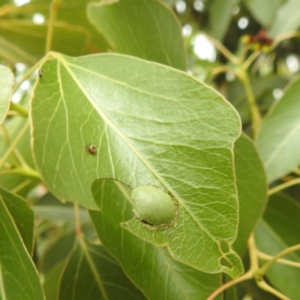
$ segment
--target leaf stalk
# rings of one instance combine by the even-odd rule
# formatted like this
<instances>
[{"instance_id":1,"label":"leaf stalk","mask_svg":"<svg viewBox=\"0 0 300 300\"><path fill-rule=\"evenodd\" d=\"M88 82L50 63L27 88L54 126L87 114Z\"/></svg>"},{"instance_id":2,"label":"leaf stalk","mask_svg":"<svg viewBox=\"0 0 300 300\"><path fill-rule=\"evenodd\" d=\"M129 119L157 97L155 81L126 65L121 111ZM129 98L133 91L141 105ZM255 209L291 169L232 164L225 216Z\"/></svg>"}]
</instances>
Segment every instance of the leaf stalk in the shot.
<instances>
[{"instance_id":1,"label":"leaf stalk","mask_svg":"<svg viewBox=\"0 0 300 300\"><path fill-rule=\"evenodd\" d=\"M269 190L268 193L269 196L282 190L294 185L299 184L300 184L300 178L296 178L296 179L291 180L287 182L281 184Z\"/></svg>"}]
</instances>

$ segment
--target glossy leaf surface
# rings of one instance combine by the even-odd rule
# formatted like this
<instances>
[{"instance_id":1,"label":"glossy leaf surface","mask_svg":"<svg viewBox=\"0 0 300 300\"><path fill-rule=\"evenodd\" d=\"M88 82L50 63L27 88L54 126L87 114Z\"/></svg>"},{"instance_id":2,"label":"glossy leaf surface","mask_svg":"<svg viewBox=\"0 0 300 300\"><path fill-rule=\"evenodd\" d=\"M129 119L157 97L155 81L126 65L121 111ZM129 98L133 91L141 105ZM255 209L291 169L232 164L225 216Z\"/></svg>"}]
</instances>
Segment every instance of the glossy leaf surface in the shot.
<instances>
[{"instance_id":1,"label":"glossy leaf surface","mask_svg":"<svg viewBox=\"0 0 300 300\"><path fill-rule=\"evenodd\" d=\"M32 103L32 122L34 154L38 168L45 183L57 197L80 203L90 209L98 209L90 191L91 183L98 178L114 178L132 187L153 185L171 194L179 207L177 225L154 234L145 228L136 219L129 223L137 227L145 239L158 238L158 244L168 244L174 257L207 272L230 272L234 277L242 271L239 258L234 252L223 253L219 244L221 240L231 245L235 239L238 221L236 190L234 179L232 147L233 143L240 133L240 121L236 112L224 98L207 86L184 73L168 67L134 58L112 54L82 57L78 59L54 54L43 66L44 77L37 82ZM235 267L231 270L226 266L222 266L219 261L222 257L226 259ZM97 154L92 154L87 150L90 144L97 146ZM170 233L176 235L178 239L167 242L167 237ZM205 258L208 252L211 258L208 264ZM187 249L193 253L187 256ZM199 241L196 245L193 240Z\"/></svg>"},{"instance_id":2,"label":"glossy leaf surface","mask_svg":"<svg viewBox=\"0 0 300 300\"><path fill-rule=\"evenodd\" d=\"M0 97L0 124L2 124L9 109L10 102L12 95L12 86L14 77L13 74L10 69L4 66L0 65L0 88L1 92Z\"/></svg>"},{"instance_id":3,"label":"glossy leaf surface","mask_svg":"<svg viewBox=\"0 0 300 300\"><path fill-rule=\"evenodd\" d=\"M13 299L36 300L44 299L42 290L36 269L23 243L11 216L0 194L0 293L1 299Z\"/></svg>"},{"instance_id":4,"label":"glossy leaf surface","mask_svg":"<svg viewBox=\"0 0 300 300\"><path fill-rule=\"evenodd\" d=\"M136 237L120 226L121 223L133 217L133 202L130 196L130 188L116 181L110 180L100 180L93 183L93 193L101 208L101 212L90 211L91 216L99 237L106 248L120 263L125 273L144 293L150 299L159 299L163 294L165 300L183 299L198 300L205 300L220 284L221 276L216 274L205 274L191 267L172 259L166 250L146 242ZM171 235L170 238L177 238Z\"/></svg>"},{"instance_id":5,"label":"glossy leaf surface","mask_svg":"<svg viewBox=\"0 0 300 300\"><path fill-rule=\"evenodd\" d=\"M134 56L168 65L182 70L186 70L186 55L180 25L172 11L160 1L154 0L128 0L110 1L110 0L91 4L88 8L88 16L91 22L105 37L113 50L117 52Z\"/></svg>"},{"instance_id":6,"label":"glossy leaf surface","mask_svg":"<svg viewBox=\"0 0 300 300\"><path fill-rule=\"evenodd\" d=\"M290 172L300 164L300 120L299 116L300 106L299 96L300 92L300 80L297 80L291 85L280 100L266 117L262 123L257 142L257 149L262 158L266 170L268 181L271 182Z\"/></svg>"},{"instance_id":7,"label":"glossy leaf surface","mask_svg":"<svg viewBox=\"0 0 300 300\"><path fill-rule=\"evenodd\" d=\"M0 194L6 206L9 211L20 234L29 254L31 254L33 250L34 228L34 214L27 202L23 199L17 195L12 193L4 188L0 187Z\"/></svg>"},{"instance_id":8,"label":"glossy leaf surface","mask_svg":"<svg viewBox=\"0 0 300 300\"><path fill-rule=\"evenodd\" d=\"M271 195L264 217L255 232L255 239L259 250L269 255L273 256L291 246L299 244L300 240L300 226L299 222L300 216L300 207L299 203L288 197L279 194ZM280 263L276 263L270 267L267 273L267 277L273 285L291 299L295 299L299 298L299 286L295 282L300 282L300 269L294 266L290 266ZM300 263L300 253L297 251L283 257L285 259L295 262Z\"/></svg>"},{"instance_id":9,"label":"glossy leaf surface","mask_svg":"<svg viewBox=\"0 0 300 300\"><path fill-rule=\"evenodd\" d=\"M84 299L88 300L95 299L122 299L126 300L141 299L145 299L142 293L129 281L118 264L105 250L103 246L87 244L82 237L77 239L75 246L64 269L60 284L59 299L63 300L67 299L80 300Z\"/></svg>"},{"instance_id":10,"label":"glossy leaf surface","mask_svg":"<svg viewBox=\"0 0 300 300\"><path fill-rule=\"evenodd\" d=\"M237 253L242 256L245 250L248 239L256 224L262 216L267 200L267 183L264 168L258 154L253 142L243 133L235 143L234 150L235 165L237 188L238 188L239 208L239 220L238 235L236 240L233 245L234 248Z\"/></svg>"}]
</instances>

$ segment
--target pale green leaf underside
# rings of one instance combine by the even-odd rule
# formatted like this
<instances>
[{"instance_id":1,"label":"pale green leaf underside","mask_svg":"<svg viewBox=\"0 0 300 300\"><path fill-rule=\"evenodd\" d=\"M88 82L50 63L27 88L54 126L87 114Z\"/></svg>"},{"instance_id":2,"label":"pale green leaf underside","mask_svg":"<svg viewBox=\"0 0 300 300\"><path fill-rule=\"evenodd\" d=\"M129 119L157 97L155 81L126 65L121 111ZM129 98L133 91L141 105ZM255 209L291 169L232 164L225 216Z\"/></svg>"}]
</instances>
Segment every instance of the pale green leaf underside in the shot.
<instances>
[{"instance_id":1,"label":"pale green leaf underside","mask_svg":"<svg viewBox=\"0 0 300 300\"><path fill-rule=\"evenodd\" d=\"M98 209L91 193L91 183L98 178L114 178L134 188L143 185L153 185L173 195L179 206L179 215L176 226L155 234L155 238L159 238L160 243L167 244L176 258L208 272L232 272L218 261L228 255L223 253L219 244L221 240L231 244L235 239L238 222L238 214L236 190L234 179L232 145L240 133L240 121L236 112L224 98L210 88L184 73L158 64L120 55L107 54L74 58L53 54L53 59L49 59L43 66L44 76L36 83L32 105L32 124L34 153L37 165L43 179L51 191L59 198L77 202L91 209ZM148 239L149 231L138 223L139 234ZM178 238L169 243L164 235L172 231ZM86 148L93 143L97 148L97 153L93 155ZM208 252L211 256L210 260L202 260ZM191 254L188 262L186 255L187 249ZM233 276L241 271L239 266L239 271L235 270Z\"/></svg>"},{"instance_id":2,"label":"pale green leaf underside","mask_svg":"<svg viewBox=\"0 0 300 300\"><path fill-rule=\"evenodd\" d=\"M300 119L299 115L300 109L300 103L299 99L300 91L300 80L296 80L290 87L279 102L275 105L271 111L262 122L257 142L257 149L263 161L266 170L267 176L269 182L273 181L290 172L300 164Z\"/></svg>"},{"instance_id":3,"label":"pale green leaf underside","mask_svg":"<svg viewBox=\"0 0 300 300\"><path fill-rule=\"evenodd\" d=\"M9 299L40 300L44 298L37 272L29 255L23 243L11 216L8 211L0 194L0 299L4 300Z\"/></svg>"},{"instance_id":4,"label":"pale green leaf underside","mask_svg":"<svg viewBox=\"0 0 300 300\"><path fill-rule=\"evenodd\" d=\"M14 77L10 69L2 65L0 65L0 92L1 90L0 97L0 125L3 122L9 109L9 106L12 94L12 86Z\"/></svg>"}]
</instances>

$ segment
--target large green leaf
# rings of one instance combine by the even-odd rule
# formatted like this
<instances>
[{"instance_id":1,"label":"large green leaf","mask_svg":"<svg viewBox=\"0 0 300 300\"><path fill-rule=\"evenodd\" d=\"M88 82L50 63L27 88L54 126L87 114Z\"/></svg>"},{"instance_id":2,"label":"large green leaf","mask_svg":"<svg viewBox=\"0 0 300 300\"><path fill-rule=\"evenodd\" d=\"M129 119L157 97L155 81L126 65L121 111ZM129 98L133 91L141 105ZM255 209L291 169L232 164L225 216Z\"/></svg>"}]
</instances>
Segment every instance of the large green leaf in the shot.
<instances>
[{"instance_id":1,"label":"large green leaf","mask_svg":"<svg viewBox=\"0 0 300 300\"><path fill-rule=\"evenodd\" d=\"M285 196L279 194L271 195L264 217L264 220L260 222L255 232L255 238L259 250L269 255L273 256L287 248L299 244L300 238L300 207L299 203ZM300 269L296 267L287 265L280 263L276 263L270 267L267 273L268 280L279 290L292 299L299 299L300 295L299 285L296 283L300 281ZM285 256L284 258L295 262L300 263L300 255L299 251Z\"/></svg>"},{"instance_id":2,"label":"large green leaf","mask_svg":"<svg viewBox=\"0 0 300 300\"><path fill-rule=\"evenodd\" d=\"M266 170L267 176L269 182L273 181L290 172L300 164L300 117L299 119L300 103L299 99L300 91L300 80L296 80L289 88L279 102L275 104L273 108L263 121L260 130L257 142L258 151L262 158Z\"/></svg>"},{"instance_id":3,"label":"large green leaf","mask_svg":"<svg viewBox=\"0 0 300 300\"><path fill-rule=\"evenodd\" d=\"M134 58L113 54L89 56L76 59L52 53L53 58L47 60L43 66L44 76L36 83L32 105L32 125L34 153L38 169L46 185L58 198L78 202L91 209L99 209L91 194L91 183L98 178L114 178L134 188L138 186L154 185L170 193L179 207L177 225L162 231L157 231L155 235L136 219L129 223L137 227L146 235L159 238L159 243L167 243L168 235L174 233L178 238L171 241L169 245L174 256L179 259L208 272L217 272L224 271L236 275L241 271L239 258L231 251L224 253L219 245L222 240L230 247L236 236L238 217L236 190L234 179L232 147L240 132L240 121L236 112L224 98L207 86L184 73L164 66ZM222 257L234 266L232 270L220 263ZM97 154L90 153L87 147L92 144L96 146ZM207 254L211 258L207 264L206 258ZM192 240L200 240L196 245ZM195 254L188 255L187 250Z\"/></svg>"},{"instance_id":4,"label":"large green leaf","mask_svg":"<svg viewBox=\"0 0 300 300\"><path fill-rule=\"evenodd\" d=\"M135 299L146 299L143 295L130 281L125 275L119 265L106 251L103 246L89 244L82 237L78 237L73 250L63 272L60 284L59 299L65 300L66 299L80 300L84 299L88 300L95 299L126 299L130 300Z\"/></svg>"},{"instance_id":5,"label":"large green leaf","mask_svg":"<svg viewBox=\"0 0 300 300\"><path fill-rule=\"evenodd\" d=\"M99 3L94 3L89 5L87 13L91 22L105 37L109 43L112 49L118 52L165 64L182 70L186 70L186 53L180 25L173 12L165 5L161 1L155 0L120 0L118 1L104 0Z\"/></svg>"},{"instance_id":6,"label":"large green leaf","mask_svg":"<svg viewBox=\"0 0 300 300\"><path fill-rule=\"evenodd\" d=\"M10 213L28 251L31 255L33 249L34 235L34 214L32 210L26 202L20 197L1 187L0 188L0 194L6 206Z\"/></svg>"},{"instance_id":7,"label":"large green leaf","mask_svg":"<svg viewBox=\"0 0 300 300\"><path fill-rule=\"evenodd\" d=\"M264 168L258 154L253 142L243 133L235 143L234 150L235 165L237 188L238 186L239 208L239 220L238 235L233 245L234 248L241 256L245 250L248 239L255 226L261 217L267 201L267 183Z\"/></svg>"},{"instance_id":8,"label":"large green leaf","mask_svg":"<svg viewBox=\"0 0 300 300\"><path fill-rule=\"evenodd\" d=\"M0 194L0 295L1 299L17 299L40 300L44 298L37 272L29 255L23 243L11 216Z\"/></svg>"},{"instance_id":9,"label":"large green leaf","mask_svg":"<svg viewBox=\"0 0 300 300\"><path fill-rule=\"evenodd\" d=\"M299 0L289 0L280 7L277 11L276 17L271 28L269 32L269 35L274 38L282 34L298 29L300 25L300 12L299 8L300 2Z\"/></svg>"},{"instance_id":10,"label":"large green leaf","mask_svg":"<svg viewBox=\"0 0 300 300\"><path fill-rule=\"evenodd\" d=\"M265 1L257 0L244 0L244 2L247 7L256 20L264 26L270 26L273 22L274 21L279 8L286 0L263 0Z\"/></svg>"},{"instance_id":11,"label":"large green leaf","mask_svg":"<svg viewBox=\"0 0 300 300\"><path fill-rule=\"evenodd\" d=\"M12 95L12 86L14 77L13 74L10 69L2 65L0 65L0 88L1 92L0 97L0 125L3 122L9 109L10 102Z\"/></svg>"},{"instance_id":12,"label":"large green leaf","mask_svg":"<svg viewBox=\"0 0 300 300\"><path fill-rule=\"evenodd\" d=\"M165 300L171 300L182 299L197 300L206 299L220 284L220 275L206 274L172 259L165 249L154 246L136 237L120 226L121 223L133 217L133 202L130 196L130 189L124 185L112 180L96 181L93 185L93 194L99 205L101 212L94 211L90 211L91 216L99 237L106 248L120 263L125 273L144 293L150 299L160 299L163 294Z\"/></svg>"}]
</instances>

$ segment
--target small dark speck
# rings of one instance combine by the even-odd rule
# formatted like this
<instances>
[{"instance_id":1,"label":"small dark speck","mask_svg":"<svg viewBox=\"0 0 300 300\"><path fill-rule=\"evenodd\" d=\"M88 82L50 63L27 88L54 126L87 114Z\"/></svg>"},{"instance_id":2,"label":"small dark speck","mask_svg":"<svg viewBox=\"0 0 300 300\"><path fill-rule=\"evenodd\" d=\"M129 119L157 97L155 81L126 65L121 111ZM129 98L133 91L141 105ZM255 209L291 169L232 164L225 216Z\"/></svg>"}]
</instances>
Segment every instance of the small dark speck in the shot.
<instances>
[{"instance_id":1,"label":"small dark speck","mask_svg":"<svg viewBox=\"0 0 300 300\"><path fill-rule=\"evenodd\" d=\"M90 145L88 146L88 150L91 154L95 155L97 153L97 149L96 146L92 145Z\"/></svg>"},{"instance_id":2,"label":"small dark speck","mask_svg":"<svg viewBox=\"0 0 300 300\"><path fill-rule=\"evenodd\" d=\"M38 72L38 75L41 79L43 76L43 70L40 69Z\"/></svg>"}]
</instances>

